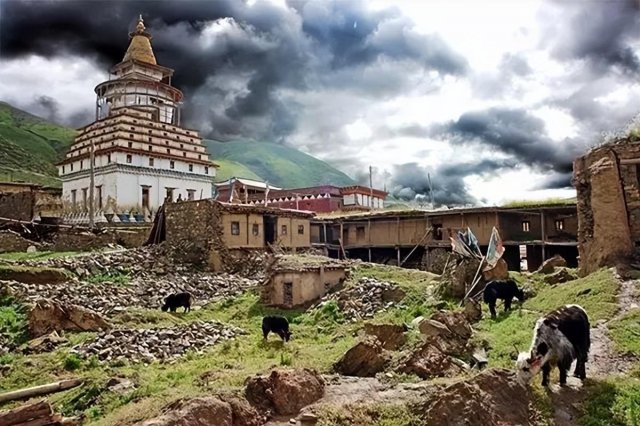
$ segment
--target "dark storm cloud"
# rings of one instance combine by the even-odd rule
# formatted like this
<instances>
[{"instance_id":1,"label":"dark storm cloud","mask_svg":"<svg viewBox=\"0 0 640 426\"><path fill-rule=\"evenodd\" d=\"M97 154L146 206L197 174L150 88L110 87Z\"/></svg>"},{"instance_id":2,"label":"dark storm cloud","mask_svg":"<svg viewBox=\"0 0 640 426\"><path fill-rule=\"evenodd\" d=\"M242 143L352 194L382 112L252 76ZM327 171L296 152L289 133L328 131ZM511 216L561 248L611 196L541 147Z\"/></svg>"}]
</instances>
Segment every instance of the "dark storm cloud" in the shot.
<instances>
[{"instance_id":1,"label":"dark storm cloud","mask_svg":"<svg viewBox=\"0 0 640 426\"><path fill-rule=\"evenodd\" d=\"M551 20L547 24L549 28L544 41L552 45L552 53L561 60L585 60L598 72L614 69L633 76L637 79L640 69L640 61L631 43L640 37L640 3L636 0L619 0L614 1L565 2L561 1L552 2L562 10L563 15L571 18Z\"/></svg>"},{"instance_id":2,"label":"dark storm cloud","mask_svg":"<svg viewBox=\"0 0 640 426\"><path fill-rule=\"evenodd\" d=\"M433 137L449 141L457 145L477 145L493 151L511 155L524 165L535 166L545 169L552 169L558 171L564 171L571 170L573 160L579 150L570 140L554 141L549 138L542 120L521 109L492 108L485 110L464 113L458 120L432 127L431 132Z\"/></svg>"},{"instance_id":3,"label":"dark storm cloud","mask_svg":"<svg viewBox=\"0 0 640 426\"><path fill-rule=\"evenodd\" d=\"M409 62L425 70L434 70L444 74L460 75L467 71L467 62L435 35L425 36L414 31L413 24L394 9L370 11L362 1L336 2L311 1L293 2L286 9L262 1L251 5L237 0L200 1L138 0L125 1L101 0L24 1L13 0L0 3L3 20L0 30L0 54L8 59L31 54L53 57L65 53L79 54L93 58L103 67L108 68L122 59L128 42L127 33L133 29L138 14L143 13L146 25L154 37L152 43L159 63L176 69L174 83L186 93L185 117L191 126L206 129L209 136L225 139L242 136L280 141L296 129L298 111L281 94L284 89L314 90L316 84L341 86L341 79L354 82L360 68L374 66L380 58ZM385 80L373 73L371 78L357 81L372 91L382 82L397 81L387 91L399 88L408 77L401 67Z\"/></svg>"},{"instance_id":4,"label":"dark storm cloud","mask_svg":"<svg viewBox=\"0 0 640 426\"><path fill-rule=\"evenodd\" d=\"M469 192L464 182L464 177L476 175L490 176L505 168L512 168L517 165L511 160L483 160L476 163L457 163L440 166L430 170L415 163L410 163L394 166L391 173L390 192L394 197L404 200L415 200L423 202L429 202L430 193L428 176L430 175L433 189L434 202L436 206L457 206L469 204L476 204L479 200Z\"/></svg>"},{"instance_id":5,"label":"dark storm cloud","mask_svg":"<svg viewBox=\"0 0 640 426\"><path fill-rule=\"evenodd\" d=\"M533 189L537 190L552 189L565 189L573 187L571 182L573 176L572 172L567 172L565 173L554 173L549 175L541 180Z\"/></svg>"}]
</instances>

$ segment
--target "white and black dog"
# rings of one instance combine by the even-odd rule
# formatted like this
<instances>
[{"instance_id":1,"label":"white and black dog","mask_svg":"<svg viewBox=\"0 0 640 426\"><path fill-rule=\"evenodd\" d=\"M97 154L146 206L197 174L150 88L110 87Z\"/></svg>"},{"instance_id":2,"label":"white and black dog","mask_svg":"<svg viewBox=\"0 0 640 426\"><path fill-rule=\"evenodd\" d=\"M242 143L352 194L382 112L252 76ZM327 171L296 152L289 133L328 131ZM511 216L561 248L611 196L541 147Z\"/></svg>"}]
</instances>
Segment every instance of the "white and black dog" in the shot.
<instances>
[{"instance_id":1,"label":"white and black dog","mask_svg":"<svg viewBox=\"0 0 640 426\"><path fill-rule=\"evenodd\" d=\"M574 376L583 380L587 377L585 368L590 347L590 325L586 311L578 305L566 305L551 312L536 322L532 344L529 353L520 353L516 362L518 380L525 385L542 370L543 374L542 385L548 386L550 372L553 366L558 366L560 373L560 385L566 385L568 372L574 359L577 360Z\"/></svg>"}]
</instances>

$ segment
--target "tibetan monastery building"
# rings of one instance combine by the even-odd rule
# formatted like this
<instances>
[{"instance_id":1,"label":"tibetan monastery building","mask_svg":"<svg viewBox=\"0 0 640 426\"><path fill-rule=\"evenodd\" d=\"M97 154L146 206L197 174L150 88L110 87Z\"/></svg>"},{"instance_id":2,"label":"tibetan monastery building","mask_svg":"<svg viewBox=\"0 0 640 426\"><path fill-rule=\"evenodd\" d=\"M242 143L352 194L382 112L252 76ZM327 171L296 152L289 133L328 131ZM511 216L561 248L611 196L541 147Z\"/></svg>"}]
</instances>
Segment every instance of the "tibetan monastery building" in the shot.
<instances>
[{"instance_id":1,"label":"tibetan monastery building","mask_svg":"<svg viewBox=\"0 0 640 426\"><path fill-rule=\"evenodd\" d=\"M135 209L141 211L155 210L168 198L173 199L196 200L211 197L215 168L197 132L180 126L180 107L183 96L182 92L171 85L173 70L157 64L151 45L151 38L140 16L135 31L130 34L130 44L122 61L111 69L109 79L96 87L96 121L81 129L65 158L58 166L63 183L63 198L74 207L87 210L93 192L95 211L109 210L124 211ZM93 191L90 161L94 155Z\"/></svg>"}]
</instances>

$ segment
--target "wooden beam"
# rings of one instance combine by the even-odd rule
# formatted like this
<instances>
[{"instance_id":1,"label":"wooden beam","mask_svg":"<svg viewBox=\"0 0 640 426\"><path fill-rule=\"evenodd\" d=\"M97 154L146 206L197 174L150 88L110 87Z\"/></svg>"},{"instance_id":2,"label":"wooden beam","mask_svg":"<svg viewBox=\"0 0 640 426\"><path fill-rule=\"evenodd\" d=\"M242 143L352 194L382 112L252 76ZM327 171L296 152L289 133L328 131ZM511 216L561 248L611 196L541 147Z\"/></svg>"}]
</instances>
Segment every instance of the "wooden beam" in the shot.
<instances>
[{"instance_id":1,"label":"wooden beam","mask_svg":"<svg viewBox=\"0 0 640 426\"><path fill-rule=\"evenodd\" d=\"M68 379L44 385L7 392L0 394L0 403L10 401L44 395L64 391L78 386L84 382L80 379Z\"/></svg>"},{"instance_id":2,"label":"wooden beam","mask_svg":"<svg viewBox=\"0 0 640 426\"><path fill-rule=\"evenodd\" d=\"M640 158L635 158L631 159L620 159L619 161L621 165L627 165L636 164L640 164Z\"/></svg>"}]
</instances>

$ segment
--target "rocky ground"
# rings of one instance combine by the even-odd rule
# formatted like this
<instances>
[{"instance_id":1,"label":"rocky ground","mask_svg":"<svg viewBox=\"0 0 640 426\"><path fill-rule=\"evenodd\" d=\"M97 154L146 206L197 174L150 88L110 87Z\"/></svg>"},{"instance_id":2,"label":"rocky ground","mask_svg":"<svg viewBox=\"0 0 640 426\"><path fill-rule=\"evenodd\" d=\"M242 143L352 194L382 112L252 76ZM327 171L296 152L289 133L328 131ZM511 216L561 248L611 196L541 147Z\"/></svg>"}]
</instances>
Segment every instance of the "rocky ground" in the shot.
<instances>
[{"instance_id":1,"label":"rocky ground","mask_svg":"<svg viewBox=\"0 0 640 426\"><path fill-rule=\"evenodd\" d=\"M314 305L312 309L318 309L328 302L332 301L336 302L345 318L350 321L356 321L371 318L375 315L385 311L397 304L405 297L405 294L397 284L388 282L379 281L373 278L363 277L353 286L327 295Z\"/></svg>"},{"instance_id":2,"label":"rocky ground","mask_svg":"<svg viewBox=\"0 0 640 426\"><path fill-rule=\"evenodd\" d=\"M40 376L86 375L99 390L96 396L85 390L60 396L59 404L72 414L87 413L89 422L105 424L163 426L218 424L226 426L282 425L319 420L321 426L382 424L393 426L424 425L538 425L549 424L533 392L516 381L511 358L511 334L517 334L517 345L528 344L532 333L529 321L568 294L595 307L600 301L597 288L561 294L572 283L546 284L541 276L537 288L546 304L503 315L495 321L484 318L480 309L438 310L449 304L433 298L435 283L430 276L398 269L391 272L383 266L355 265L353 277L341 289L323 298L306 312L280 311L260 305L258 294L252 291L261 278L244 278L239 274L210 274L170 262L157 247L122 252L96 254L70 259L54 259L36 264L70 269L77 278L61 285L43 284L0 283L19 299L34 302L44 297L94 310L107 318L111 328L90 335L44 334L16 352L17 363L0 368L9 389L44 381ZM625 375L637 360L626 358L623 368L616 370L617 354L604 321L594 323L592 356L587 374L598 379L616 373ZM576 425L586 393L574 379L560 392L554 382L548 395L556 425ZM289 316L294 339L285 343L276 338L263 342L259 329L262 316L271 313ZM164 296L175 291L191 291L200 307L191 313L165 314L158 310ZM622 285L618 301L621 308L615 319L638 306L637 284L627 279ZM501 335L486 346L488 359L473 364L477 348L487 342L474 339L482 328ZM122 402L115 403L106 379L116 375L130 384L122 392ZM330 318L317 314L332 301L340 314ZM78 370L63 371L70 360L80 360ZM0 340L0 349L14 349L8 339ZM65 310L48 304L41 309ZM246 270L258 268L260 258ZM24 358L37 353L36 362ZM226 301L204 307L208 301Z\"/></svg>"},{"instance_id":3,"label":"rocky ground","mask_svg":"<svg viewBox=\"0 0 640 426\"><path fill-rule=\"evenodd\" d=\"M214 321L204 322L197 321L186 325L164 328L136 329L118 329L102 332L92 341L74 347L72 351L84 357L96 356L100 361L109 362L126 360L134 362L141 362L150 363L157 360L165 361L179 357L189 351L200 352L207 347L245 333L243 330Z\"/></svg>"},{"instance_id":4,"label":"rocky ground","mask_svg":"<svg viewBox=\"0 0 640 426\"><path fill-rule=\"evenodd\" d=\"M208 303L244 293L247 289L255 287L260 283L256 280L225 274L216 275L207 273L183 272L182 274L174 273L159 276L145 275L132 278L128 283L123 284L106 281L98 284L77 280L59 284L30 284L14 282L4 282L0 285L7 287L17 296L32 301L43 298L63 301L69 303L86 307L102 314L109 315L116 314L124 311L129 307L139 307L153 309L159 309L167 295L178 292L189 291L194 297L196 305L204 305Z\"/></svg>"}]
</instances>

